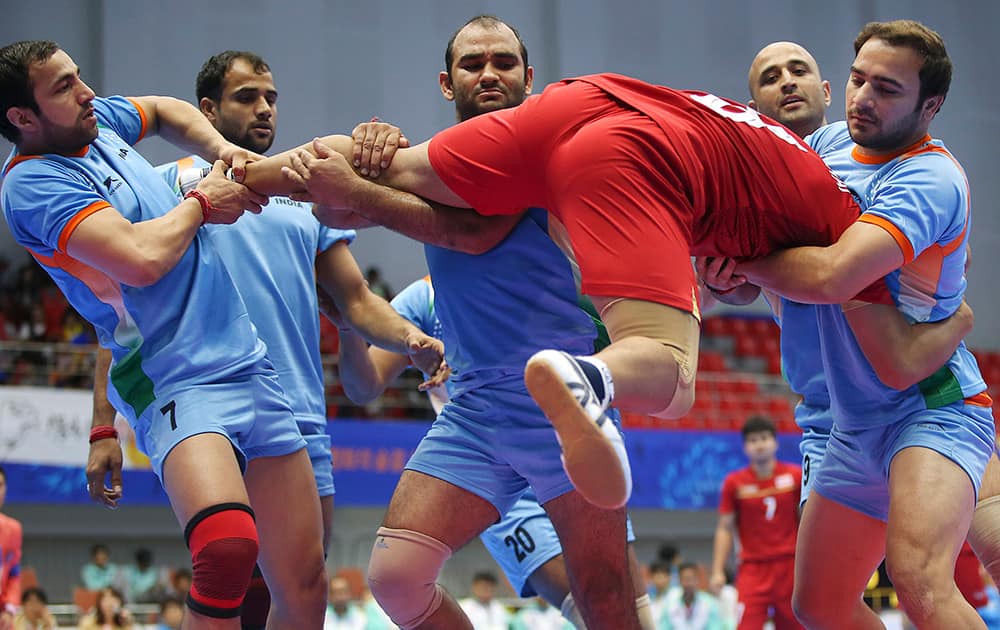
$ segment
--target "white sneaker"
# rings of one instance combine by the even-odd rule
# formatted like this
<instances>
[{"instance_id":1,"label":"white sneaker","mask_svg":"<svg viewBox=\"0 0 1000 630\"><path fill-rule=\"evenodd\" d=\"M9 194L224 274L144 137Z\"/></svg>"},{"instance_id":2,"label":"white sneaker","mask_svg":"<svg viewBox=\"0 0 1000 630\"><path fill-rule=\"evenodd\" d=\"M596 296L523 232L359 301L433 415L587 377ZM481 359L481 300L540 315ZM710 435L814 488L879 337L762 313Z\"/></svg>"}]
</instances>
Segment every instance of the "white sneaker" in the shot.
<instances>
[{"instance_id":1,"label":"white sneaker","mask_svg":"<svg viewBox=\"0 0 1000 630\"><path fill-rule=\"evenodd\" d=\"M605 509L616 509L625 505L631 493L632 486L629 461L620 432L604 412L608 401L599 399L576 360L569 353L553 350L543 350L532 356L526 364L525 381L530 394L553 425L563 452L562 457L563 466L577 490L591 503Z\"/></svg>"}]
</instances>

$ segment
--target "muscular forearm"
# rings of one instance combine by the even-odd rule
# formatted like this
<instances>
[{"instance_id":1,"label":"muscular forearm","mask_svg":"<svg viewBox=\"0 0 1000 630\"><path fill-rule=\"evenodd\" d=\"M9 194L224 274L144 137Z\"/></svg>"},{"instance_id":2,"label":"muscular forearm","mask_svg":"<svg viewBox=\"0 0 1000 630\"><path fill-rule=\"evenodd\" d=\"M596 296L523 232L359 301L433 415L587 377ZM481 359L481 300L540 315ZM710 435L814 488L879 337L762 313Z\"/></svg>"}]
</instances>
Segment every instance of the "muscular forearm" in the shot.
<instances>
[{"instance_id":1,"label":"muscular forearm","mask_svg":"<svg viewBox=\"0 0 1000 630\"><path fill-rule=\"evenodd\" d=\"M92 426L112 426L117 413L108 400L107 394L108 374L112 358L111 351L104 348L99 348L96 355L93 400L93 411Z\"/></svg>"},{"instance_id":2,"label":"muscular forearm","mask_svg":"<svg viewBox=\"0 0 1000 630\"><path fill-rule=\"evenodd\" d=\"M508 216L484 216L468 210L443 205L426 200L420 197L369 181L359 184L350 198L351 210L371 221L424 243L471 254L481 254L491 249L506 237L520 219L520 215Z\"/></svg>"},{"instance_id":3,"label":"muscular forearm","mask_svg":"<svg viewBox=\"0 0 1000 630\"><path fill-rule=\"evenodd\" d=\"M125 282L134 286L147 286L156 282L175 267L189 247L202 223L202 212L200 203L194 199L185 199L176 207L161 217L132 224L130 229L134 257L137 263L134 267L134 271L142 274L137 282Z\"/></svg>"},{"instance_id":4,"label":"muscular forearm","mask_svg":"<svg viewBox=\"0 0 1000 630\"><path fill-rule=\"evenodd\" d=\"M282 167L291 167L291 157L301 151L306 151L316 156L312 141L247 165L245 178L243 183L251 189L261 194L272 196L285 196L303 191L282 173ZM337 135L331 135L321 138L323 143L349 160L352 156L353 139L349 136Z\"/></svg>"},{"instance_id":5,"label":"muscular forearm","mask_svg":"<svg viewBox=\"0 0 1000 630\"><path fill-rule=\"evenodd\" d=\"M367 404L382 394L390 382L396 378L408 364L408 360L405 356L387 352L379 348L369 347L364 339L350 330L341 331L340 341L339 362L340 377L346 394L355 404Z\"/></svg>"},{"instance_id":6,"label":"muscular forearm","mask_svg":"<svg viewBox=\"0 0 1000 630\"><path fill-rule=\"evenodd\" d=\"M211 162L219 159L223 147L227 144L224 138L196 108L188 103L175 98L158 96L156 97L144 97L141 101L145 106L147 102L152 104L155 124L153 131L172 144L189 152L194 153Z\"/></svg>"},{"instance_id":7,"label":"muscular forearm","mask_svg":"<svg viewBox=\"0 0 1000 630\"><path fill-rule=\"evenodd\" d=\"M835 261L831 259L828 248L812 247L799 247L775 252L763 258L742 262L738 267L738 272L746 277L748 282L771 291L786 298L802 303L821 304L846 302L867 285L862 284L854 291L844 286L843 278L838 278L835 269Z\"/></svg>"},{"instance_id":8,"label":"muscular forearm","mask_svg":"<svg viewBox=\"0 0 1000 630\"><path fill-rule=\"evenodd\" d=\"M399 354L408 354L407 338L411 335L421 334L418 328L398 314L386 301L366 290L366 295L339 306L347 323L371 344Z\"/></svg>"},{"instance_id":9,"label":"muscular forearm","mask_svg":"<svg viewBox=\"0 0 1000 630\"><path fill-rule=\"evenodd\" d=\"M960 342L973 329L974 321L971 310L964 306L950 318L938 322L909 325L898 310L891 306L870 304L845 311L845 315L863 352L879 378L887 386L897 389L906 389L931 375L949 360Z\"/></svg>"}]
</instances>

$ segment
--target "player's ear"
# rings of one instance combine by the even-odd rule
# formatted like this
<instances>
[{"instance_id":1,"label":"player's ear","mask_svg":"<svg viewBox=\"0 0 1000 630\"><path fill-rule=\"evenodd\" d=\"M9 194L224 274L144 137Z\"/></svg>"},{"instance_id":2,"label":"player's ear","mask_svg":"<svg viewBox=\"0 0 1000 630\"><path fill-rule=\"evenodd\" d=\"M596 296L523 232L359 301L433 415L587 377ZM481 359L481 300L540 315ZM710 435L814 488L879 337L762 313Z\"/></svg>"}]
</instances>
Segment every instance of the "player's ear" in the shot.
<instances>
[{"instance_id":1,"label":"player's ear","mask_svg":"<svg viewBox=\"0 0 1000 630\"><path fill-rule=\"evenodd\" d=\"M754 99L751 99L747 101L747 107L756 111L757 109L756 103Z\"/></svg>"},{"instance_id":2,"label":"player's ear","mask_svg":"<svg viewBox=\"0 0 1000 630\"><path fill-rule=\"evenodd\" d=\"M441 71L439 74L439 83L441 91L445 99L449 101L454 101L454 93L452 81L447 71Z\"/></svg>"},{"instance_id":3,"label":"player's ear","mask_svg":"<svg viewBox=\"0 0 1000 630\"><path fill-rule=\"evenodd\" d=\"M202 97L199 102L199 108L202 113L208 120L214 124L217 118L218 104L213 100L207 97Z\"/></svg>"},{"instance_id":4,"label":"player's ear","mask_svg":"<svg viewBox=\"0 0 1000 630\"><path fill-rule=\"evenodd\" d=\"M22 134L26 131L32 131L37 125L37 116L31 108L27 107L15 107L8 108L6 115L7 120Z\"/></svg>"},{"instance_id":5,"label":"player's ear","mask_svg":"<svg viewBox=\"0 0 1000 630\"><path fill-rule=\"evenodd\" d=\"M533 66L527 66L525 74L525 94L532 94L533 76Z\"/></svg>"}]
</instances>

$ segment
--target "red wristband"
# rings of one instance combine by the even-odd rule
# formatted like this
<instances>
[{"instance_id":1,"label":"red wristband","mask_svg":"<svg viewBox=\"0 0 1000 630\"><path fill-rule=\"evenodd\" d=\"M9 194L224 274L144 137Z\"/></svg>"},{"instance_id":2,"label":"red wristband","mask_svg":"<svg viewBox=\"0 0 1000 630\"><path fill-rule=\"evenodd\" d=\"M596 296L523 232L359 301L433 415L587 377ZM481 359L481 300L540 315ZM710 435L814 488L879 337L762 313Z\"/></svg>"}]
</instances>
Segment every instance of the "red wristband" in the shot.
<instances>
[{"instance_id":1,"label":"red wristband","mask_svg":"<svg viewBox=\"0 0 1000 630\"><path fill-rule=\"evenodd\" d=\"M184 195L184 199L192 198L196 199L199 203L201 207L203 220L202 221L202 225L208 222L210 212L216 210L206 195L202 192L196 189L192 189Z\"/></svg>"},{"instance_id":2,"label":"red wristband","mask_svg":"<svg viewBox=\"0 0 1000 630\"><path fill-rule=\"evenodd\" d=\"M102 425L100 426L96 426L91 429L89 441L92 444L97 441L110 438L117 438L118 434L115 428L109 425Z\"/></svg>"}]
</instances>

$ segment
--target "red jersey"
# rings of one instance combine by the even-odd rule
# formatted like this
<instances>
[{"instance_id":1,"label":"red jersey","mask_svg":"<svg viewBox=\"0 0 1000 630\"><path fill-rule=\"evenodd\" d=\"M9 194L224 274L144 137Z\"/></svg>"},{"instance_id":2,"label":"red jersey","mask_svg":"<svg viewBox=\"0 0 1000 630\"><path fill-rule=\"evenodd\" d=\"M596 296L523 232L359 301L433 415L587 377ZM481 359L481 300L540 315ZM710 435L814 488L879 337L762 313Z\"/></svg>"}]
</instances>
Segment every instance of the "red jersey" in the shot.
<instances>
[{"instance_id":1,"label":"red jersey","mask_svg":"<svg viewBox=\"0 0 1000 630\"><path fill-rule=\"evenodd\" d=\"M6 515L0 514L0 609L4 606L19 606L21 602L20 571L20 566L22 551L22 526L20 522Z\"/></svg>"},{"instance_id":2,"label":"red jersey","mask_svg":"<svg viewBox=\"0 0 1000 630\"><path fill-rule=\"evenodd\" d=\"M778 461L770 478L759 479L750 467L732 472L726 476L722 488L719 510L722 515L734 514L741 549L739 558L742 562L767 560L785 556L794 556L799 519L800 494L802 470L800 466Z\"/></svg>"},{"instance_id":3,"label":"red jersey","mask_svg":"<svg viewBox=\"0 0 1000 630\"><path fill-rule=\"evenodd\" d=\"M860 214L858 205L817 154L785 128L742 105L704 93L674 90L618 75L601 74L565 80L526 100L522 105L477 116L436 134L428 146L429 163L445 185L481 214L515 214L532 207L545 208L561 222L580 268L582 293L593 295L632 298L661 303L697 314L696 286L689 255L759 257L786 246L831 244Z\"/></svg>"},{"instance_id":4,"label":"red jersey","mask_svg":"<svg viewBox=\"0 0 1000 630\"><path fill-rule=\"evenodd\" d=\"M980 562L968 542L964 542L956 561L954 576L956 584L965 599L975 608L980 608L989 604L985 589L985 584L980 572Z\"/></svg>"}]
</instances>

